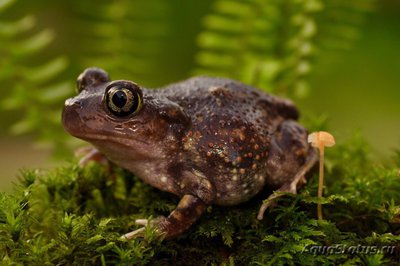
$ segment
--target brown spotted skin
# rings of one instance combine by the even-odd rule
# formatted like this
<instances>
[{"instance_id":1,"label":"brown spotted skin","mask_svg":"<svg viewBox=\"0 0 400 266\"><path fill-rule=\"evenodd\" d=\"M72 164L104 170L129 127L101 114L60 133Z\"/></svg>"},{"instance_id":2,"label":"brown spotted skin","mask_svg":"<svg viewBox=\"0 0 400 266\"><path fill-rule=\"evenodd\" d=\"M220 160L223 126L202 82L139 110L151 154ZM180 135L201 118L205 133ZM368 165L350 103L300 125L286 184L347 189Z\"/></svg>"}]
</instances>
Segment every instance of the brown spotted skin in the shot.
<instances>
[{"instance_id":1,"label":"brown spotted skin","mask_svg":"<svg viewBox=\"0 0 400 266\"><path fill-rule=\"evenodd\" d=\"M255 195L263 188L265 183L269 184L272 189L280 187L292 177L290 175L268 180L268 170L271 146L274 136L286 121L292 121L290 127L297 130L286 136L285 143L291 146L292 142L300 142L298 149L304 152L299 158L299 162L286 167L295 169L302 165L307 154L306 131L300 126L293 122L298 116L297 110L290 101L280 99L264 93L250 86L229 79L198 77L160 89L156 92L166 96L167 98L180 105L191 119L191 124L181 140L182 154L179 160L204 174L211 182L215 188L215 194L212 203L223 205L233 205L246 201ZM285 151L296 147L286 147ZM277 145L276 140L273 145ZM283 154L279 154L280 159Z\"/></svg>"},{"instance_id":2,"label":"brown spotted skin","mask_svg":"<svg viewBox=\"0 0 400 266\"><path fill-rule=\"evenodd\" d=\"M265 186L277 189L291 182L294 176L305 163L307 157L312 151L307 142L307 131L297 123L298 111L290 101L266 94L255 88L230 79L203 77L192 78L160 89L140 89L143 96L143 106L137 114L127 117L115 117L107 112L104 102L104 91L112 82L103 70L92 68L82 73L78 80L78 85L81 91L79 95L66 101L63 114L63 125L70 134L90 142L111 161L133 172L147 183L159 189L178 195L182 200L175 211L166 218L158 219L157 225L169 238L178 235L191 226L201 215L207 206L212 204L225 205L234 205L248 200L255 195Z\"/></svg>"}]
</instances>

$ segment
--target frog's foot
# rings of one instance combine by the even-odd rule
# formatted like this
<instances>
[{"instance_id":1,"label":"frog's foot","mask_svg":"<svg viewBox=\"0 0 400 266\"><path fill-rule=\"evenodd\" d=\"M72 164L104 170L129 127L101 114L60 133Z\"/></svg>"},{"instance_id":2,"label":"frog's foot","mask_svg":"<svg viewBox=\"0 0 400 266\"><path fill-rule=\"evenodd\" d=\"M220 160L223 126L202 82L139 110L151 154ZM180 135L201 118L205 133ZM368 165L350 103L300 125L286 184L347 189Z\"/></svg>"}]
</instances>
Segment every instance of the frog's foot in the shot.
<instances>
[{"instance_id":1,"label":"frog's foot","mask_svg":"<svg viewBox=\"0 0 400 266\"><path fill-rule=\"evenodd\" d=\"M189 228L201 215L205 210L207 206L202 200L195 196L191 195L185 195L181 200L178 205L176 209L167 217L160 216L150 222L146 219L142 219L136 220L136 224L145 226L122 236L122 238L131 239L139 237L144 237L145 227L148 226L152 226L156 229L158 236L164 236L166 240L173 238L177 236Z\"/></svg>"},{"instance_id":2,"label":"frog's foot","mask_svg":"<svg viewBox=\"0 0 400 266\"><path fill-rule=\"evenodd\" d=\"M290 193L297 194L296 186L293 182L289 184L286 184L277 190L275 191L264 201L259 210L257 218L258 220L262 220L265 212L268 208L276 206L276 199L284 195L283 193L287 192Z\"/></svg>"},{"instance_id":3,"label":"frog's foot","mask_svg":"<svg viewBox=\"0 0 400 266\"><path fill-rule=\"evenodd\" d=\"M162 224L165 223L166 218L164 216L160 216L153 220L143 219L137 219L135 222L136 225L139 225L144 226L138 229L128 233L120 237L123 239L127 239L129 240L137 238L144 238L145 236L145 231L148 226L155 228L158 235L162 237L163 233L160 229Z\"/></svg>"},{"instance_id":4,"label":"frog's foot","mask_svg":"<svg viewBox=\"0 0 400 266\"><path fill-rule=\"evenodd\" d=\"M144 227L142 227L138 229L123 235L122 237L121 235L121 239L125 239L130 240L136 238L143 238L145 235L145 230L146 228Z\"/></svg>"},{"instance_id":5,"label":"frog's foot","mask_svg":"<svg viewBox=\"0 0 400 266\"><path fill-rule=\"evenodd\" d=\"M78 157L82 157L79 162L79 166L82 167L86 166L90 161L95 161L107 167L109 167L109 162L107 158L100 151L93 147L83 147L77 150L76 149L75 156Z\"/></svg>"},{"instance_id":6,"label":"frog's foot","mask_svg":"<svg viewBox=\"0 0 400 266\"><path fill-rule=\"evenodd\" d=\"M291 182L285 184L277 190L275 191L264 201L259 210L257 218L258 220L262 220L265 212L269 207L276 205L275 199L281 197L285 194L283 193L288 193L297 194L297 188L306 183L305 175L314 165L317 160L317 153L312 150L308 156L306 163L302 166Z\"/></svg>"},{"instance_id":7,"label":"frog's foot","mask_svg":"<svg viewBox=\"0 0 400 266\"><path fill-rule=\"evenodd\" d=\"M122 237L121 235L121 239L125 239L130 240L136 238L141 238L145 237L145 234L146 226L154 226L154 220L149 221L148 219L137 219L135 222L136 225L139 225L144 226L138 229L123 235Z\"/></svg>"}]
</instances>

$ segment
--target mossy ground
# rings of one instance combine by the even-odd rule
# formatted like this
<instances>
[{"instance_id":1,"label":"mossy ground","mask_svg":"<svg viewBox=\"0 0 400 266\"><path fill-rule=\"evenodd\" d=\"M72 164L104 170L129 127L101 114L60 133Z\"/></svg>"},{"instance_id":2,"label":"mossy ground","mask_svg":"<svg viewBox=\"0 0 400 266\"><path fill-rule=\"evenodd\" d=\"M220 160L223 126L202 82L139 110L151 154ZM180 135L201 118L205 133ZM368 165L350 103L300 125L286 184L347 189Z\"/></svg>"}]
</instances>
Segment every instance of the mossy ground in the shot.
<instances>
[{"instance_id":1,"label":"mossy ground","mask_svg":"<svg viewBox=\"0 0 400 266\"><path fill-rule=\"evenodd\" d=\"M67 167L53 170L49 172L27 171L22 174L20 183L13 194L0 194L0 259L4 265L197 265L389 265L398 265L400 258L400 151L395 155L392 161L385 165L377 163L369 158L367 145L357 137L347 143L327 150L325 197L323 201L324 221L316 220L317 173L311 174L305 187L301 189L298 195L287 195L279 199L276 207L267 212L264 221L257 221L256 215L261 202L267 195L267 191L242 205L226 208L212 206L188 232L174 241L161 241L155 238L152 229L147 230L145 239L126 241L120 239L121 235L136 228L133 220L168 214L177 204L178 198L152 188L125 171L115 167L113 178L102 165L91 164L82 169L74 163ZM367 254L348 251L340 254L315 254L309 250L312 245L333 246L337 244L351 246L396 246L394 253Z\"/></svg>"}]
</instances>

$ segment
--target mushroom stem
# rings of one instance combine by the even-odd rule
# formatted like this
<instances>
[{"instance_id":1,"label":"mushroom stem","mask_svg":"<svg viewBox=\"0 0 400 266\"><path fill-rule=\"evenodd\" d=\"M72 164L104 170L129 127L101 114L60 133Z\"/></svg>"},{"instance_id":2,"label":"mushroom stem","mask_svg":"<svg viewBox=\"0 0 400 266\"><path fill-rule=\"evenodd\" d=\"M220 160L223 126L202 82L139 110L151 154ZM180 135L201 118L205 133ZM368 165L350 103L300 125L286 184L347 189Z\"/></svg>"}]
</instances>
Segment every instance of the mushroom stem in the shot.
<instances>
[{"instance_id":1,"label":"mushroom stem","mask_svg":"<svg viewBox=\"0 0 400 266\"><path fill-rule=\"evenodd\" d=\"M323 193L324 170L324 150L325 146L327 147L331 147L335 145L335 140L333 136L329 133L328 132L320 131L321 132L317 132L311 133L308 137L308 142L311 143L311 146L319 149L320 153L319 177L318 196L319 201L321 201ZM317 205L317 209L318 219L322 221L322 204L319 202Z\"/></svg>"},{"instance_id":2,"label":"mushroom stem","mask_svg":"<svg viewBox=\"0 0 400 266\"><path fill-rule=\"evenodd\" d=\"M323 195L323 191L324 175L324 145L320 145L319 149L320 153L319 170L319 176L318 195L318 199L321 200ZM323 219L322 212L322 206L320 202L317 205L317 209L318 219L321 220Z\"/></svg>"}]
</instances>

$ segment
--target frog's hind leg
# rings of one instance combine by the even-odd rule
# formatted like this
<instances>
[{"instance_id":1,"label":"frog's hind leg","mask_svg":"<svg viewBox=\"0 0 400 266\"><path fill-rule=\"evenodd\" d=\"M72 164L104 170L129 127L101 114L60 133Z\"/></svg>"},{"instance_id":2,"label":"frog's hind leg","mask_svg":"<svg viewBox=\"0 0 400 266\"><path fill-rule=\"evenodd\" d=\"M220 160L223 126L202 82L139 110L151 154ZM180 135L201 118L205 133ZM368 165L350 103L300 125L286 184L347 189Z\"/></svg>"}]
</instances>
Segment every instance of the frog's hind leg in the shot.
<instances>
[{"instance_id":1,"label":"frog's hind leg","mask_svg":"<svg viewBox=\"0 0 400 266\"><path fill-rule=\"evenodd\" d=\"M307 159L305 163L299 170L294 177L290 182L286 183L276 190L264 201L259 210L257 218L258 220L262 220L264 215L265 211L275 203L275 199L279 197L283 196L282 192L287 192L297 194L297 188L306 182L305 175L314 165L318 159L317 154L314 149L310 149Z\"/></svg>"}]
</instances>

